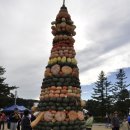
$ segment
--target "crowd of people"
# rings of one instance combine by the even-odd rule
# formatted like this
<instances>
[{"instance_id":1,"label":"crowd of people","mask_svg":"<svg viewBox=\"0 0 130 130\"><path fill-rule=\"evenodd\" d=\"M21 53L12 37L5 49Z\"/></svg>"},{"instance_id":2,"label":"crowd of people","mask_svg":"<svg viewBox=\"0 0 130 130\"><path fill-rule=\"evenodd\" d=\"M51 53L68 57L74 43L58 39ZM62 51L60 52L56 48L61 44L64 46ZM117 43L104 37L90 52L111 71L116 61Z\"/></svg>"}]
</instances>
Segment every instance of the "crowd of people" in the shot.
<instances>
[{"instance_id":1,"label":"crowd of people","mask_svg":"<svg viewBox=\"0 0 130 130\"><path fill-rule=\"evenodd\" d=\"M0 130L7 130L5 127L5 121L7 124L7 128L10 130L32 130L31 122L33 122L35 120L39 113L37 111L36 107L32 107L31 111L27 110L27 109L23 111L25 112L21 113L20 113L16 107L13 112L14 113L12 113L9 115L5 115L5 113L4 112L0 112Z\"/></svg>"},{"instance_id":2,"label":"crowd of people","mask_svg":"<svg viewBox=\"0 0 130 130\"><path fill-rule=\"evenodd\" d=\"M7 122L7 128L10 130L32 130L33 126L34 126L38 123L35 123L39 121L42 120L39 118L43 117L43 113L39 114L39 113L36 108L37 107L32 107L31 111L27 110L26 109L23 113L19 113L18 109L16 108L13 113L12 113L8 116L6 116L4 112L0 112L0 130L5 130L5 122ZM105 127L107 128L111 128L113 130L120 130L121 127L121 130L130 130L130 113L127 118L126 116L125 116L122 122L121 122L119 118L118 113L116 110L113 114L114 115L110 115L106 114L105 119ZM91 113L87 111L85 111L85 122L86 130L92 130L92 128L94 120L92 113ZM34 123L32 123L33 121Z\"/></svg>"},{"instance_id":3,"label":"crowd of people","mask_svg":"<svg viewBox=\"0 0 130 130\"><path fill-rule=\"evenodd\" d=\"M127 118L127 116L124 116L123 120L120 119L117 111L113 112L115 113L109 115L107 114L106 113L105 120L105 127L108 128L112 128L112 130L121 130L119 129L124 130L130 130L130 112Z\"/></svg>"}]
</instances>

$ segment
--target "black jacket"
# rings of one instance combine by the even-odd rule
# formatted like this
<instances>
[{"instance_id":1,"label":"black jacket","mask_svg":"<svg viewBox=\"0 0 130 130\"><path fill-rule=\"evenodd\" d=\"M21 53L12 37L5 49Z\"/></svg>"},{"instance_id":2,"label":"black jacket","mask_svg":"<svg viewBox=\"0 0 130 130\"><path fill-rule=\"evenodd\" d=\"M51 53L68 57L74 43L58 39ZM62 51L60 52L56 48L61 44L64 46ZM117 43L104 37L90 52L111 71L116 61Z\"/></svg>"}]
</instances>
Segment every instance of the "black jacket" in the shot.
<instances>
[{"instance_id":1,"label":"black jacket","mask_svg":"<svg viewBox=\"0 0 130 130\"><path fill-rule=\"evenodd\" d=\"M21 125L21 130L32 130L31 126L31 122L29 118L30 117L25 116L22 118Z\"/></svg>"},{"instance_id":2,"label":"black jacket","mask_svg":"<svg viewBox=\"0 0 130 130\"><path fill-rule=\"evenodd\" d=\"M15 113L12 113L9 118L10 122L12 122L17 123L20 119L20 118L19 114Z\"/></svg>"}]
</instances>

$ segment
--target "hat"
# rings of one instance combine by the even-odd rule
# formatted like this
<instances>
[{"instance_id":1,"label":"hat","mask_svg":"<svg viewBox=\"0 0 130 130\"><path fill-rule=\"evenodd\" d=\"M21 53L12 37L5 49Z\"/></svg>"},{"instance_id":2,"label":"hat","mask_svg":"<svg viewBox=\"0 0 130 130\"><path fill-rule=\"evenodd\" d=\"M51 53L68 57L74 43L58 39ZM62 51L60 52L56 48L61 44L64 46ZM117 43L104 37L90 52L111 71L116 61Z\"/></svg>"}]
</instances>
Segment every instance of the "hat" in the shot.
<instances>
[{"instance_id":1,"label":"hat","mask_svg":"<svg viewBox=\"0 0 130 130\"><path fill-rule=\"evenodd\" d=\"M83 111L85 114L88 113L88 110L84 109L83 110Z\"/></svg>"}]
</instances>

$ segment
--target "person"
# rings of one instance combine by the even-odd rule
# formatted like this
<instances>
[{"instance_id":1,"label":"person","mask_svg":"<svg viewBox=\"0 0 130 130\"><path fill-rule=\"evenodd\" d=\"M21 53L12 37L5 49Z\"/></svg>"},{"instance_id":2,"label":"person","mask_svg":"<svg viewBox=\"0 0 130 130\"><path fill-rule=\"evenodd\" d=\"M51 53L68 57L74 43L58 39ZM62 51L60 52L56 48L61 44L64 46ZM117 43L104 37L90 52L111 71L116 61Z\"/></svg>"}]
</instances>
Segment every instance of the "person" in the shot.
<instances>
[{"instance_id":1,"label":"person","mask_svg":"<svg viewBox=\"0 0 130 130\"><path fill-rule=\"evenodd\" d=\"M128 122L126 118L124 118L122 123L121 126L122 130L129 130L129 126Z\"/></svg>"},{"instance_id":2,"label":"person","mask_svg":"<svg viewBox=\"0 0 130 130\"><path fill-rule=\"evenodd\" d=\"M92 130L93 120L94 120L92 115L89 111L87 114L87 119L85 123L86 127L86 130Z\"/></svg>"},{"instance_id":3,"label":"person","mask_svg":"<svg viewBox=\"0 0 130 130\"><path fill-rule=\"evenodd\" d=\"M111 120L109 115L110 114L106 113L105 120L105 126L107 129L110 125L110 120Z\"/></svg>"},{"instance_id":4,"label":"person","mask_svg":"<svg viewBox=\"0 0 130 130\"><path fill-rule=\"evenodd\" d=\"M20 116L18 112L18 110L19 109L15 108L13 113L11 114L9 118L10 122L10 130L16 130L17 129L18 121L20 120Z\"/></svg>"},{"instance_id":5,"label":"person","mask_svg":"<svg viewBox=\"0 0 130 130\"><path fill-rule=\"evenodd\" d=\"M20 130L21 119L21 115L19 113L20 118L19 118L17 126L17 130Z\"/></svg>"},{"instance_id":6,"label":"person","mask_svg":"<svg viewBox=\"0 0 130 130\"><path fill-rule=\"evenodd\" d=\"M130 126L130 112L127 118L127 120Z\"/></svg>"},{"instance_id":7,"label":"person","mask_svg":"<svg viewBox=\"0 0 130 130\"><path fill-rule=\"evenodd\" d=\"M111 121L112 129L113 130L119 130L120 128L120 124L119 120L118 113L119 112L115 111Z\"/></svg>"},{"instance_id":8,"label":"person","mask_svg":"<svg viewBox=\"0 0 130 130\"><path fill-rule=\"evenodd\" d=\"M31 122L35 120L36 118L35 112L37 111L37 107L33 106L31 109Z\"/></svg>"},{"instance_id":9,"label":"person","mask_svg":"<svg viewBox=\"0 0 130 130\"><path fill-rule=\"evenodd\" d=\"M24 110L24 115L21 121L21 130L32 130L30 117L29 116L29 110L25 109L27 110Z\"/></svg>"},{"instance_id":10,"label":"person","mask_svg":"<svg viewBox=\"0 0 130 130\"><path fill-rule=\"evenodd\" d=\"M0 117L1 123L0 129L2 130L4 130L5 122L6 120L6 116L4 112L2 112ZM2 129L1 128L2 125Z\"/></svg>"},{"instance_id":11,"label":"person","mask_svg":"<svg viewBox=\"0 0 130 130\"><path fill-rule=\"evenodd\" d=\"M2 113L0 111L0 130L1 130L2 120L1 115L2 117Z\"/></svg>"},{"instance_id":12,"label":"person","mask_svg":"<svg viewBox=\"0 0 130 130\"><path fill-rule=\"evenodd\" d=\"M6 118L8 119L6 119L7 123L7 128L10 129L10 118L8 114Z\"/></svg>"}]
</instances>

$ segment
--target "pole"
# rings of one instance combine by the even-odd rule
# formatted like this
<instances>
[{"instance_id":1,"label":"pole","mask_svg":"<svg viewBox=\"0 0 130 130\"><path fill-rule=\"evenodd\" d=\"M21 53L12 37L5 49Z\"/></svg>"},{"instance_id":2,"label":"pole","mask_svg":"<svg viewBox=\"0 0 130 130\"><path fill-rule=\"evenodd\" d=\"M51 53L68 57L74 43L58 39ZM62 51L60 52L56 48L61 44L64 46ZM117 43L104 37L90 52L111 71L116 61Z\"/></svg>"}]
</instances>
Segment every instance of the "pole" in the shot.
<instances>
[{"instance_id":1,"label":"pole","mask_svg":"<svg viewBox=\"0 0 130 130\"><path fill-rule=\"evenodd\" d=\"M15 90L15 99L14 103L16 106L17 100L17 90Z\"/></svg>"},{"instance_id":2,"label":"pole","mask_svg":"<svg viewBox=\"0 0 130 130\"><path fill-rule=\"evenodd\" d=\"M63 6L65 6L65 0L63 0Z\"/></svg>"}]
</instances>

